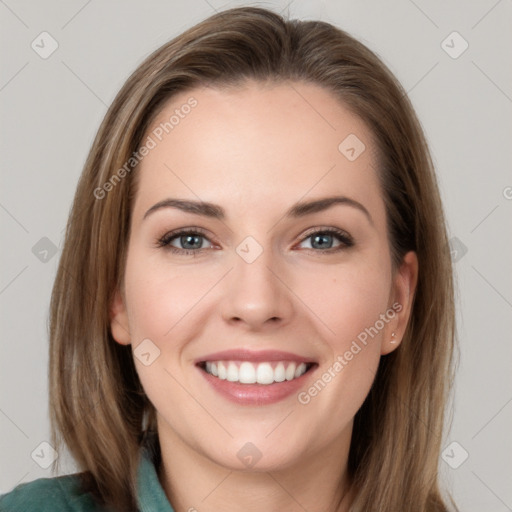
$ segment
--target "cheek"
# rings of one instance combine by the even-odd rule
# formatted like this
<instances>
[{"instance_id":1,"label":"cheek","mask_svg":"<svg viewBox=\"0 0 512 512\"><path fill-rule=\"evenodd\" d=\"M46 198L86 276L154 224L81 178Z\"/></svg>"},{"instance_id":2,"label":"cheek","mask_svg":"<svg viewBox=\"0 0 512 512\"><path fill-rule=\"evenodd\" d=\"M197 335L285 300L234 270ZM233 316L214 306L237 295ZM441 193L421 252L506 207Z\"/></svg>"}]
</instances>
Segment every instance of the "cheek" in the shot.
<instances>
[{"instance_id":1,"label":"cheek","mask_svg":"<svg viewBox=\"0 0 512 512\"><path fill-rule=\"evenodd\" d=\"M353 269L349 272L340 272L339 276L317 274L317 286L308 298L308 305L330 330L324 329L320 332L327 333L322 339L322 343L328 346L329 356L322 362L315 379L302 389L297 398L303 409L304 413L319 418L329 417L330 421L324 424L324 435L335 438L339 431L339 426L348 424L362 405L373 383L381 357L381 342L386 322L382 320L382 314L389 321L391 316L386 316L390 283L382 269L372 271L370 266L359 270Z\"/></svg>"},{"instance_id":2,"label":"cheek","mask_svg":"<svg viewBox=\"0 0 512 512\"><path fill-rule=\"evenodd\" d=\"M130 331L134 337L134 344L139 339L150 338L159 346L164 344L171 336L175 338L176 330L180 330L182 322L192 313L194 307L212 285L211 276L205 275L203 280L201 274L183 270L179 272L172 271L161 265L152 265L148 263L138 264L135 256L133 260L127 267L125 284L128 301L128 313L130 325Z\"/></svg>"},{"instance_id":3,"label":"cheek","mask_svg":"<svg viewBox=\"0 0 512 512\"><path fill-rule=\"evenodd\" d=\"M318 267L301 273L295 280L295 288L307 307L321 320L325 328L321 331L326 333L326 339L330 340L332 350L338 352L344 350L347 345L361 333L372 327L387 308L391 283L391 277L385 264L372 265L362 262L345 266L325 268Z\"/></svg>"},{"instance_id":4,"label":"cheek","mask_svg":"<svg viewBox=\"0 0 512 512\"><path fill-rule=\"evenodd\" d=\"M198 302L213 285L211 273L197 273L190 269L176 271L165 265L152 263L147 255L140 256L135 249L128 258L125 279L128 315L136 369L145 392L158 411L168 411L178 406L183 417L196 417L200 421L197 409L179 383L183 383L183 376L175 378L183 352L190 340L198 337L202 324L196 321L194 316ZM141 352L150 354L148 364L139 356Z\"/></svg>"}]
</instances>

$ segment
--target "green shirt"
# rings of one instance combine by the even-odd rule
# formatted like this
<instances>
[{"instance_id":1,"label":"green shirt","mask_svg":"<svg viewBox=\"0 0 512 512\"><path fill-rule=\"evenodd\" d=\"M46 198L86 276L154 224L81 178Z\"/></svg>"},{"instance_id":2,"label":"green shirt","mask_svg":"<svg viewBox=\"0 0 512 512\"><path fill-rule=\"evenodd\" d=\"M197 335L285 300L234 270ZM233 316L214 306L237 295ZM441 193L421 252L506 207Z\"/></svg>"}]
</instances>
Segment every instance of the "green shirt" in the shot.
<instances>
[{"instance_id":1,"label":"green shirt","mask_svg":"<svg viewBox=\"0 0 512 512\"><path fill-rule=\"evenodd\" d=\"M83 493L80 489L79 478L76 474L51 478L43 478L30 482L21 484L9 493L0 496L0 512L104 512L103 508L96 505L89 493ZM174 512L159 481L154 463L147 449L143 449L138 469L138 484L137 499L140 512Z\"/></svg>"}]
</instances>

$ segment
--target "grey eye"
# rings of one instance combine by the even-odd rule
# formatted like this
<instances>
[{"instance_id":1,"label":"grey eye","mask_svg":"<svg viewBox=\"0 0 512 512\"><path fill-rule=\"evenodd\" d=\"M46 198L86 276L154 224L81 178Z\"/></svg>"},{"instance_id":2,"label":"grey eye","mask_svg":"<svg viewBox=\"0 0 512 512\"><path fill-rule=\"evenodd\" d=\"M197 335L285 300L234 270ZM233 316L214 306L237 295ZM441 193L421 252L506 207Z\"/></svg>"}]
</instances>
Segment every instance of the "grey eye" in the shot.
<instances>
[{"instance_id":1,"label":"grey eye","mask_svg":"<svg viewBox=\"0 0 512 512\"><path fill-rule=\"evenodd\" d=\"M178 241L182 245L177 247L178 248L187 250L202 249L203 244L205 237L199 234L186 234L184 235L179 235L174 237L173 241L169 241L169 245L176 247L173 242Z\"/></svg>"}]
</instances>

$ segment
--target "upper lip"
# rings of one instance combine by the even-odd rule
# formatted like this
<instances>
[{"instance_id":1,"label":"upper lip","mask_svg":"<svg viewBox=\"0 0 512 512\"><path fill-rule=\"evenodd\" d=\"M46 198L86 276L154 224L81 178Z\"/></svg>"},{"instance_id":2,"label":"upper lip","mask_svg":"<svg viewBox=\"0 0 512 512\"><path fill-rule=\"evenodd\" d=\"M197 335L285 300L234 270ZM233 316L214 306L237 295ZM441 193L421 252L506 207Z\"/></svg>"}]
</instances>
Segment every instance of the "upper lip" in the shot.
<instances>
[{"instance_id":1,"label":"upper lip","mask_svg":"<svg viewBox=\"0 0 512 512\"><path fill-rule=\"evenodd\" d=\"M245 349L233 349L213 353L196 359L195 364L203 363L209 361L220 361L224 360L257 362L274 361L291 361L299 363L311 363L316 362L310 358L304 357L290 352L271 350L252 351Z\"/></svg>"}]
</instances>

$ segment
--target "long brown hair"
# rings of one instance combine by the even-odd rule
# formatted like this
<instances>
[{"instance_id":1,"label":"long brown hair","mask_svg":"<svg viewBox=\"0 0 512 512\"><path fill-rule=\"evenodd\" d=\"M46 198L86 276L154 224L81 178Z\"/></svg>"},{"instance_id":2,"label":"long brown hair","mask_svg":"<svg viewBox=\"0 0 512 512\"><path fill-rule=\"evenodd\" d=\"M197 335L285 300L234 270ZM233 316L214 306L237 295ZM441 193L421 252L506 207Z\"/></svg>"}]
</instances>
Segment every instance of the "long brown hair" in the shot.
<instances>
[{"instance_id":1,"label":"long brown hair","mask_svg":"<svg viewBox=\"0 0 512 512\"><path fill-rule=\"evenodd\" d=\"M396 79L373 52L343 31L325 22L288 20L266 9L247 7L223 11L194 26L150 55L127 80L109 109L96 135L77 188L52 296L50 318L50 403L53 443L60 447L64 441L83 472L83 484L98 501L122 512L136 509L136 471L143 434L155 429L155 410L143 392L134 365L130 346L118 345L111 336L109 310L114 291L122 287L132 204L136 188L137 165L126 166L143 141L152 120L167 100L176 94L206 83L219 87L235 87L250 79L261 81L301 81L323 86L366 123L373 135L378 153L378 169L387 215L388 231L394 269L407 251L416 251L419 262L419 275L411 317L400 347L382 358L372 389L355 418L348 465L355 492L352 512L448 511L437 482L445 409L452 383L455 342L454 285L444 216L435 174L423 132L408 98Z\"/></svg>"}]
</instances>

